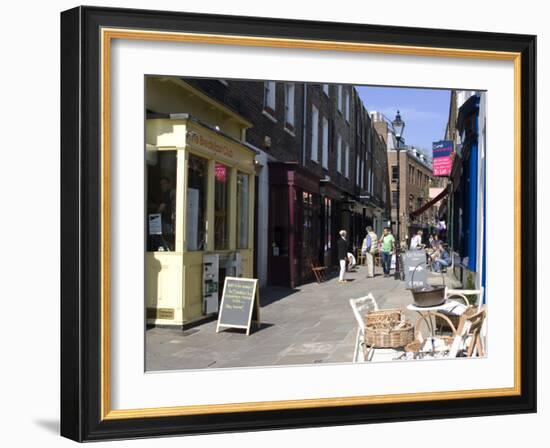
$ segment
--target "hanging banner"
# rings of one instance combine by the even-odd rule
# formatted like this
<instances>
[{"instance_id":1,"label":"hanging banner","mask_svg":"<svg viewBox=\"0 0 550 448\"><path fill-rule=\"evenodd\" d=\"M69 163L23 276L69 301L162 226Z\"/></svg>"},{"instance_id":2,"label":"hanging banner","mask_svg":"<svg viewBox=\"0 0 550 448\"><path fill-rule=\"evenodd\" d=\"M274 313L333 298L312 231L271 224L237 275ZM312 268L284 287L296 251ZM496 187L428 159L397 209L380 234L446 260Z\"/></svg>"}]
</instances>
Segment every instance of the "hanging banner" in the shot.
<instances>
[{"instance_id":1,"label":"hanging banner","mask_svg":"<svg viewBox=\"0 0 550 448\"><path fill-rule=\"evenodd\" d=\"M452 168L453 141L449 140L442 140L444 141L433 142L432 150L433 168L433 176L445 177L450 175Z\"/></svg>"}]
</instances>

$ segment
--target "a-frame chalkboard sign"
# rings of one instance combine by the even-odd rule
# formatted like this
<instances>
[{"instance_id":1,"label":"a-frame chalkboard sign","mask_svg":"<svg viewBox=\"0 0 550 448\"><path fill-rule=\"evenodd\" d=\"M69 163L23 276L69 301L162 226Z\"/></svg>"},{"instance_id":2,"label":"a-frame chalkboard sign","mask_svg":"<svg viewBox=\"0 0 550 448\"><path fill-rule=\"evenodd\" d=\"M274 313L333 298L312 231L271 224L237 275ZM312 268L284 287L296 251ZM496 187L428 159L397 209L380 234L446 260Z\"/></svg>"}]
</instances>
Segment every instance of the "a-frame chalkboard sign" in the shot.
<instances>
[{"instance_id":1,"label":"a-frame chalkboard sign","mask_svg":"<svg viewBox=\"0 0 550 448\"><path fill-rule=\"evenodd\" d=\"M219 332L221 328L237 328L246 329L246 334L249 335L252 321L254 321L259 328L260 324L260 313L259 290L256 279L236 277L226 277L225 279L216 331Z\"/></svg>"}]
</instances>

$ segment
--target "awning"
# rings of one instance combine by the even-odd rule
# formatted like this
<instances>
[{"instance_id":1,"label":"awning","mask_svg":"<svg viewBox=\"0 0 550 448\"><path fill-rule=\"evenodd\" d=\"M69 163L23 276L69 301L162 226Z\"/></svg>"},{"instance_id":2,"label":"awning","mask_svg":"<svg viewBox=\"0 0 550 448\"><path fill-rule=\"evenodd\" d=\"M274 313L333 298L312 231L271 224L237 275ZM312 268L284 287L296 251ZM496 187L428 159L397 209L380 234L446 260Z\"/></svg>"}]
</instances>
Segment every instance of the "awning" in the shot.
<instances>
[{"instance_id":1,"label":"awning","mask_svg":"<svg viewBox=\"0 0 550 448\"><path fill-rule=\"evenodd\" d=\"M425 211L440 201L448 194L449 190L449 186L448 185L443 189L444 190L431 200L418 209L410 213L410 215L411 219L422 214Z\"/></svg>"}]
</instances>

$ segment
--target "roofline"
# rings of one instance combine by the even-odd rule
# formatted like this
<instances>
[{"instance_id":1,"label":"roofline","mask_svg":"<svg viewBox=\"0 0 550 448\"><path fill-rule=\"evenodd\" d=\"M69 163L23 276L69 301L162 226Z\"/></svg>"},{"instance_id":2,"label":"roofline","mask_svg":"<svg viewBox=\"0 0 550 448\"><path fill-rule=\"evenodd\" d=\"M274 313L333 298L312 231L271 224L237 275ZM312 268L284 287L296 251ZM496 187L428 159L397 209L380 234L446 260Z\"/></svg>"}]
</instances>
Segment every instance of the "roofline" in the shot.
<instances>
[{"instance_id":1,"label":"roofline","mask_svg":"<svg viewBox=\"0 0 550 448\"><path fill-rule=\"evenodd\" d=\"M247 128L251 128L254 124L248 120L238 113L224 104L213 98L199 89L177 77L166 76L168 77L162 77L169 80L177 85L182 88L189 91L201 99L214 106L233 118L236 121Z\"/></svg>"}]
</instances>

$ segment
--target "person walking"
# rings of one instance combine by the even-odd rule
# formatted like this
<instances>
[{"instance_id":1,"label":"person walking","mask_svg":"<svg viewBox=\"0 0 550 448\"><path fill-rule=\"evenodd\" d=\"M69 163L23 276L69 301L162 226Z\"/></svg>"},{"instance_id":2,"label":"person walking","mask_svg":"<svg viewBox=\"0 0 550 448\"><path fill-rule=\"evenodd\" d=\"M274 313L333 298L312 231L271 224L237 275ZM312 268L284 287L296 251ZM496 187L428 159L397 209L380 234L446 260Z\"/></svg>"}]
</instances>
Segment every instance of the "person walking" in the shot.
<instances>
[{"instance_id":1,"label":"person walking","mask_svg":"<svg viewBox=\"0 0 550 448\"><path fill-rule=\"evenodd\" d=\"M340 236L337 242L337 249L340 268L339 279L339 283L345 283L346 281L344 277L346 270L346 265L348 249L348 243L346 239L347 235L346 230L340 230L339 234Z\"/></svg>"},{"instance_id":2,"label":"person walking","mask_svg":"<svg viewBox=\"0 0 550 448\"><path fill-rule=\"evenodd\" d=\"M390 276L391 261L392 255L395 250L395 239L389 227L385 227L383 231L383 235L381 239L381 247L382 265L385 278Z\"/></svg>"},{"instance_id":3,"label":"person walking","mask_svg":"<svg viewBox=\"0 0 550 448\"><path fill-rule=\"evenodd\" d=\"M367 278L374 278L374 258L378 251L378 238L377 234L373 230L371 226L366 227L367 234L363 241L362 248L362 255L364 255L366 260L367 272Z\"/></svg>"}]
</instances>

